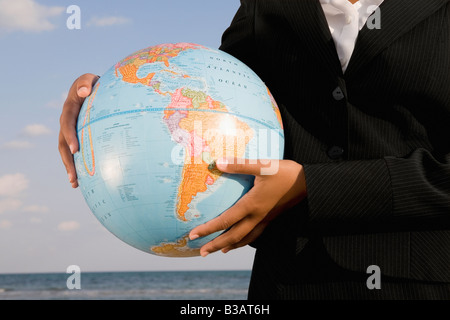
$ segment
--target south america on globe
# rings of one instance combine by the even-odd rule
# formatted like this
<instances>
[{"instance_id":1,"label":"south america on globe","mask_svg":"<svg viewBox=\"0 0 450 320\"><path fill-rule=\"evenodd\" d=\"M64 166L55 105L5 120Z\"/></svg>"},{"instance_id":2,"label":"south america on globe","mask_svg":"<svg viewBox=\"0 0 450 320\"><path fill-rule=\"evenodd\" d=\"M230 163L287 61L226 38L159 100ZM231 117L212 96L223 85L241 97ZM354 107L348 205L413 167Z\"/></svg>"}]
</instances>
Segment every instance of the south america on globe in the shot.
<instances>
[{"instance_id":1,"label":"south america on globe","mask_svg":"<svg viewBox=\"0 0 450 320\"><path fill-rule=\"evenodd\" d=\"M82 106L77 123L77 133L80 147L74 158L80 189L91 211L104 227L124 242L147 253L170 257L183 257L198 256L200 247L218 236L220 232L191 241L188 236L191 229L216 217L233 205L253 186L254 176L221 173L214 165L215 160L225 157L241 159L282 159L284 148L284 133L279 109L269 90L258 76L247 66L232 56L222 51L191 43L171 43L152 46L133 53L115 64L101 76Z\"/></svg>"}]
</instances>

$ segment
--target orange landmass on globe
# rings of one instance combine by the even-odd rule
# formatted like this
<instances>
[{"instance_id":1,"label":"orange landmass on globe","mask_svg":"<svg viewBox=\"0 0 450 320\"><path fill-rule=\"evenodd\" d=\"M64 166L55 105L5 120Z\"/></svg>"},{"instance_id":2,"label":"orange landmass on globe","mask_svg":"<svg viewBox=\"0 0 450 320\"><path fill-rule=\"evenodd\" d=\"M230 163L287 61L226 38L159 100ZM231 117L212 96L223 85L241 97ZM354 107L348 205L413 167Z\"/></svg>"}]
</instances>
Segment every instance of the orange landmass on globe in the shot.
<instances>
[{"instance_id":1,"label":"orange landmass on globe","mask_svg":"<svg viewBox=\"0 0 450 320\"><path fill-rule=\"evenodd\" d=\"M188 234L174 243L163 243L157 246L154 246L149 249L158 255L172 257L185 257L198 256L200 249L196 248L191 248L187 246L188 241Z\"/></svg>"},{"instance_id":2,"label":"orange landmass on globe","mask_svg":"<svg viewBox=\"0 0 450 320\"><path fill-rule=\"evenodd\" d=\"M178 189L177 206L177 214L179 219L186 221L189 220L184 216L189 209L189 205L194 197L199 193L205 192L208 186L213 184L220 177L221 173L219 170L211 171L209 169L209 164L202 162L203 163L191 164L185 164L183 168L181 182Z\"/></svg>"},{"instance_id":3,"label":"orange landmass on globe","mask_svg":"<svg viewBox=\"0 0 450 320\"><path fill-rule=\"evenodd\" d=\"M281 129L283 129L283 126L281 114L277 104L270 91L267 87L266 87L268 94L270 98L273 110L275 113L278 121L280 125Z\"/></svg>"},{"instance_id":4,"label":"orange landmass on globe","mask_svg":"<svg viewBox=\"0 0 450 320\"><path fill-rule=\"evenodd\" d=\"M155 74L156 73L149 73L146 77L142 78L138 78L137 75L136 76L139 67L134 64L127 64L123 66L118 68L118 70L122 76L122 80L126 82L136 84L136 83L140 83L144 85L149 85L151 80Z\"/></svg>"},{"instance_id":5,"label":"orange landmass on globe","mask_svg":"<svg viewBox=\"0 0 450 320\"><path fill-rule=\"evenodd\" d=\"M174 57L178 56L179 53L185 50L200 48L204 48L203 46L187 43L179 43L173 44L169 43L154 46L143 49L134 53L118 62L115 67L115 73L118 78L119 72L123 77L123 81L133 83L142 83L147 86L154 74L146 76L142 81L135 75L137 71L142 65L157 62L163 62L166 67L170 66L169 60Z\"/></svg>"},{"instance_id":6,"label":"orange landmass on globe","mask_svg":"<svg viewBox=\"0 0 450 320\"><path fill-rule=\"evenodd\" d=\"M203 92L192 90L188 88L178 89L176 93L183 97L177 97L165 110L166 116L172 112L174 108L182 112L186 112L186 116L179 121L179 128L189 133L190 140L186 150L181 182L178 189L177 206L177 214L179 219L187 221L186 213L189 209L189 205L198 194L207 191L208 187L214 184L222 173L211 164L216 159L227 156L241 158L245 155L246 146L253 136L253 130L244 122L229 114L225 105L219 101L214 100Z\"/></svg>"}]
</instances>

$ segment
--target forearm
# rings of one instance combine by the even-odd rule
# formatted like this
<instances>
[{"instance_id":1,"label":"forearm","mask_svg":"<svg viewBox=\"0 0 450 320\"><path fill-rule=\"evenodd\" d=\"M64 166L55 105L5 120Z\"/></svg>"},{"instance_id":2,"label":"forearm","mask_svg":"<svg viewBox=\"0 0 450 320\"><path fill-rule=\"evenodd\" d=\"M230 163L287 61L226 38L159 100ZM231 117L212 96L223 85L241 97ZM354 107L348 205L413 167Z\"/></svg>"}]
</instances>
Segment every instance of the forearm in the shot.
<instances>
[{"instance_id":1,"label":"forearm","mask_svg":"<svg viewBox=\"0 0 450 320\"><path fill-rule=\"evenodd\" d=\"M309 221L312 227L338 230L340 227L356 231L366 228L378 231L392 230L401 225L402 229L409 228L413 229L435 227L449 228L450 224L450 171L449 156L443 158L438 161L427 150L418 149L409 156L404 158L386 157L382 159L346 161L329 163L309 164L304 164L305 175L308 195Z\"/></svg>"}]
</instances>

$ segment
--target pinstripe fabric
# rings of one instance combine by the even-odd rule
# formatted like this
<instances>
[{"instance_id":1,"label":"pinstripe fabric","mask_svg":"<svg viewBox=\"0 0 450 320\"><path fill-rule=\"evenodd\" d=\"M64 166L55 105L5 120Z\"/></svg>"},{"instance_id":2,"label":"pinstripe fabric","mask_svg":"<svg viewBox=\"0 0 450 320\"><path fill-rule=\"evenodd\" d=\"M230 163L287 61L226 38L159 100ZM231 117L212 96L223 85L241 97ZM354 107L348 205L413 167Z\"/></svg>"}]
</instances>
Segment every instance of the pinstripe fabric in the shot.
<instances>
[{"instance_id":1,"label":"pinstripe fabric","mask_svg":"<svg viewBox=\"0 0 450 320\"><path fill-rule=\"evenodd\" d=\"M357 160L333 163L326 163L318 165L314 165L304 164L305 172L308 183L308 202L313 204L310 211L310 219L312 223L327 224L333 226L343 223L361 223L368 224L388 215L391 211L391 195L390 188L384 187L390 184L389 174L383 159L373 160L357 161ZM326 184L327 188L322 187Z\"/></svg>"},{"instance_id":2,"label":"pinstripe fabric","mask_svg":"<svg viewBox=\"0 0 450 320\"><path fill-rule=\"evenodd\" d=\"M371 32L365 27L360 34L355 49L351 68L347 70L346 75L351 76L363 67L381 51L401 36L415 27L428 16L433 12L442 7L446 0L428 0L426 4L420 1L397 0L393 1L386 1L381 8L380 6L382 16L381 23L381 28L385 30L389 30L389 32ZM402 51L402 56L406 53Z\"/></svg>"},{"instance_id":3,"label":"pinstripe fabric","mask_svg":"<svg viewBox=\"0 0 450 320\"><path fill-rule=\"evenodd\" d=\"M363 281L353 282L349 281L341 283L331 283L326 285L320 284L306 284L300 287L292 285L283 285L279 286L278 290L283 299L290 299L315 300L319 299L324 300L381 300L450 300L449 288L449 284L437 284L415 283L410 283L402 285L385 281L383 282L381 290L368 290Z\"/></svg>"},{"instance_id":4,"label":"pinstripe fabric","mask_svg":"<svg viewBox=\"0 0 450 320\"><path fill-rule=\"evenodd\" d=\"M221 48L247 63L267 84L279 104L285 128L286 142L285 156L304 165L308 194L307 199L275 220L255 243L257 249L249 297L254 298L401 298L448 298L450 294L450 30L449 0L387 0L380 6L381 30L362 28L347 70L343 74L320 2L315 0L241 0L241 7L223 37ZM366 267L375 264L381 268L385 285L380 292L368 293L365 285ZM334 95L338 88L342 95ZM336 154L331 150L343 150Z\"/></svg>"}]
</instances>

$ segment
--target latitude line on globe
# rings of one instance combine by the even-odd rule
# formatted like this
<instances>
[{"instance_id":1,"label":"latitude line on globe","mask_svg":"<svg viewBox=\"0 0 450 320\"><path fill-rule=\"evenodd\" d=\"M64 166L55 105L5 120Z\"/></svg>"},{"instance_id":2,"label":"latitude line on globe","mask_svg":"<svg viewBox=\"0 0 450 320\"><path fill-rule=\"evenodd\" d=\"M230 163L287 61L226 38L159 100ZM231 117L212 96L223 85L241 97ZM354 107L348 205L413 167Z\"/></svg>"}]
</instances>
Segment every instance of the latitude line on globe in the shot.
<instances>
[{"instance_id":1,"label":"latitude line on globe","mask_svg":"<svg viewBox=\"0 0 450 320\"><path fill-rule=\"evenodd\" d=\"M81 130L81 144L82 148L81 148L84 165L86 170L91 177L95 174L95 158L93 144L92 140L92 136L90 124L91 123L90 118L90 114L92 106L92 104L95 98L97 91L99 87L99 83L97 85L94 92L91 96L88 101L88 105L86 113L84 119L83 127ZM92 160L92 169L91 171L86 161L84 147L84 130L87 126L88 132L89 142Z\"/></svg>"},{"instance_id":2,"label":"latitude line on globe","mask_svg":"<svg viewBox=\"0 0 450 320\"><path fill-rule=\"evenodd\" d=\"M199 112L203 112L222 113L222 114L234 116L246 119L260 124L272 130L276 130L281 137L284 138L284 134L280 130L265 123L256 119L244 115L216 110L209 110L203 109L199 110L195 108L169 108L169 110L174 111L182 111ZM148 112L160 112L168 109L164 107L165 108L137 109L122 111L100 117L92 120L88 124L84 124L76 130L78 132L85 129L84 128L98 121L117 116L128 114Z\"/></svg>"}]
</instances>

